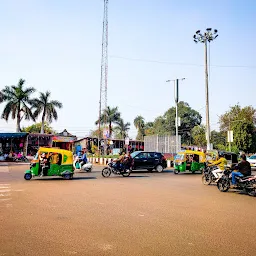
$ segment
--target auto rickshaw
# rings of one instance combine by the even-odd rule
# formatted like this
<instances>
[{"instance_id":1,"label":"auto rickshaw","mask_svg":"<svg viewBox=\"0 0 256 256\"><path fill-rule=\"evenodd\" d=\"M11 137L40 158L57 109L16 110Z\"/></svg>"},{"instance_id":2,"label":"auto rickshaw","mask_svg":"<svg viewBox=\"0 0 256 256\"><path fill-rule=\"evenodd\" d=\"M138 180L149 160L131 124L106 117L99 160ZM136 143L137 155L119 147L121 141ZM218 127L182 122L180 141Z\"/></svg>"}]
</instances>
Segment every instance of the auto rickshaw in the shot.
<instances>
[{"instance_id":1,"label":"auto rickshaw","mask_svg":"<svg viewBox=\"0 0 256 256\"><path fill-rule=\"evenodd\" d=\"M70 151L61 149L53 148L48 148L40 147L35 157L34 158L31 162L30 166L30 170L27 170L24 175L24 179L29 181L32 177L36 176L40 176L43 172L41 163L40 158L40 156L44 153L45 157L48 161L47 169L43 171L47 173L47 174L43 176L60 176L64 178L65 179L72 179L73 177L74 172L73 163L73 153Z\"/></svg>"},{"instance_id":2,"label":"auto rickshaw","mask_svg":"<svg viewBox=\"0 0 256 256\"><path fill-rule=\"evenodd\" d=\"M175 156L174 165L174 173L177 174L180 172L184 172L188 171L194 173L199 170L202 174L202 172L205 166L206 158L205 153L204 153L200 151L185 150L185 151L180 152Z\"/></svg>"},{"instance_id":3,"label":"auto rickshaw","mask_svg":"<svg viewBox=\"0 0 256 256\"><path fill-rule=\"evenodd\" d=\"M238 155L236 153L224 151L214 150L207 150L206 155L206 160L211 163L211 162L216 161L219 159L219 154L222 153L224 157L227 161L228 168L229 167L231 168L238 164Z\"/></svg>"}]
</instances>

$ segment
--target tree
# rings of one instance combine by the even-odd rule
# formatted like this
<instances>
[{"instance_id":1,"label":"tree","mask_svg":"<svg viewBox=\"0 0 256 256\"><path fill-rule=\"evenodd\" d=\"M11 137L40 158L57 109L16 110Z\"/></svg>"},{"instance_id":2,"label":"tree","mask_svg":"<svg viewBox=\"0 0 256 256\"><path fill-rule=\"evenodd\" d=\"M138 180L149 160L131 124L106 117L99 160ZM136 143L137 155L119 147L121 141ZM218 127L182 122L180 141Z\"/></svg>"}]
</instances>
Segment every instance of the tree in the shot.
<instances>
[{"instance_id":1,"label":"tree","mask_svg":"<svg viewBox=\"0 0 256 256\"><path fill-rule=\"evenodd\" d=\"M106 124L108 124L109 132L110 139L112 137L113 129L112 125L115 124L117 124L119 122L121 114L120 113L118 110L118 107L116 107L112 108L108 106L107 108L103 110L103 112L100 117L100 122L103 126L104 122ZM97 126L99 122L99 120L98 119L95 123Z\"/></svg>"},{"instance_id":2,"label":"tree","mask_svg":"<svg viewBox=\"0 0 256 256\"><path fill-rule=\"evenodd\" d=\"M41 131L41 129L42 123L36 123L30 126L24 127L20 130L23 132L36 133L40 133ZM53 134L57 132L55 131L54 131L52 127L50 127L49 123L45 122L47 123L44 123L44 132L47 134Z\"/></svg>"},{"instance_id":3,"label":"tree","mask_svg":"<svg viewBox=\"0 0 256 256\"><path fill-rule=\"evenodd\" d=\"M145 125L144 130L145 136L154 135L154 123L152 122L147 122Z\"/></svg>"},{"instance_id":4,"label":"tree","mask_svg":"<svg viewBox=\"0 0 256 256\"><path fill-rule=\"evenodd\" d=\"M47 92L45 93L40 92L39 96L40 97L33 100L33 108L35 109L34 113L34 117L37 118L42 112L41 131L42 135L44 132L44 128L45 120L46 120L50 123L54 120L52 119L57 120L58 118L58 116L56 108L62 109L62 103L56 100L51 100L50 102L50 97L51 93L49 91L45 91Z\"/></svg>"},{"instance_id":5,"label":"tree","mask_svg":"<svg viewBox=\"0 0 256 256\"><path fill-rule=\"evenodd\" d=\"M179 116L181 120L181 124L179 127L179 135L181 135L181 139L182 143L187 144L191 143L191 132L194 127L200 125L201 123L202 118L199 112L198 112L190 107L188 103L182 101L178 103L178 116ZM176 133L175 128L176 109L177 108L173 107L166 111L163 117L165 119L165 123L164 128L166 132L174 134Z\"/></svg>"},{"instance_id":6,"label":"tree","mask_svg":"<svg viewBox=\"0 0 256 256\"><path fill-rule=\"evenodd\" d=\"M221 150L225 150L224 149L226 146L226 138L225 133L220 131L221 132L218 132L214 130L212 131L211 132L211 143L213 144L213 148Z\"/></svg>"},{"instance_id":7,"label":"tree","mask_svg":"<svg viewBox=\"0 0 256 256\"><path fill-rule=\"evenodd\" d=\"M31 110L31 106L33 102L30 98L33 92L34 94L35 90L33 87L24 88L25 80L21 79L20 79L17 86L11 85L13 86L6 86L2 91L2 100L3 102L7 102L4 108L1 118L5 119L7 122L11 113L12 119L16 119L16 132L20 132L21 131L20 124L22 119L25 118L25 120L30 120L31 118L34 122L35 120Z\"/></svg>"},{"instance_id":8,"label":"tree","mask_svg":"<svg viewBox=\"0 0 256 256\"><path fill-rule=\"evenodd\" d=\"M194 145L201 147L206 146L207 142L206 141L206 130L205 126L201 125L200 126L196 126L192 129L191 133L192 137L192 141Z\"/></svg>"},{"instance_id":9,"label":"tree","mask_svg":"<svg viewBox=\"0 0 256 256\"><path fill-rule=\"evenodd\" d=\"M256 150L256 137L255 133L256 115L256 110L251 106L247 106L243 108L238 104L229 108L231 109L221 116L220 117L220 130L226 133L229 129L233 131L233 147L237 148L246 152L252 152Z\"/></svg>"},{"instance_id":10,"label":"tree","mask_svg":"<svg viewBox=\"0 0 256 256\"><path fill-rule=\"evenodd\" d=\"M145 135L144 129L145 127L145 122L144 118L140 115L138 116L134 119L134 125L138 131L136 138L138 140L143 140L143 138Z\"/></svg>"},{"instance_id":11,"label":"tree","mask_svg":"<svg viewBox=\"0 0 256 256\"><path fill-rule=\"evenodd\" d=\"M118 139L124 139L128 136L128 132L130 129L130 125L132 124L128 123L130 122L124 123L123 119L119 118L121 119L117 122L117 126L114 128L116 137Z\"/></svg>"}]
</instances>

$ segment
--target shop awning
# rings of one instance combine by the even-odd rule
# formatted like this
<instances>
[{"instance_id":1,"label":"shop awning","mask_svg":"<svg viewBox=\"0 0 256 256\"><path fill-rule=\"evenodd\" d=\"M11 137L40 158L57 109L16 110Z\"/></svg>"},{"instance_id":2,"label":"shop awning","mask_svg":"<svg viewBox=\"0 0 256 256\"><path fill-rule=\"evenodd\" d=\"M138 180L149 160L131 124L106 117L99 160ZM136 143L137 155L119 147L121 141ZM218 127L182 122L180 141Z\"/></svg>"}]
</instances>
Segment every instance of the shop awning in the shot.
<instances>
[{"instance_id":1,"label":"shop awning","mask_svg":"<svg viewBox=\"0 0 256 256\"><path fill-rule=\"evenodd\" d=\"M21 133L0 133L0 139L4 139L17 138L21 138L25 137L28 133L24 132L19 132Z\"/></svg>"}]
</instances>

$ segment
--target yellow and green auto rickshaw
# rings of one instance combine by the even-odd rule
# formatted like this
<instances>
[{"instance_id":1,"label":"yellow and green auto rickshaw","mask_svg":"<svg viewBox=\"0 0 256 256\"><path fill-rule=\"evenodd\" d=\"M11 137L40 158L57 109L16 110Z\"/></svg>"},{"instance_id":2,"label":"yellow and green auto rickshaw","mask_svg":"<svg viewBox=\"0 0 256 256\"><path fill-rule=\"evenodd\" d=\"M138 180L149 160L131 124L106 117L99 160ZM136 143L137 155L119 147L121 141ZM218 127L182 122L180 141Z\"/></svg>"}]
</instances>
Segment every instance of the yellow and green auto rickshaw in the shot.
<instances>
[{"instance_id":1,"label":"yellow and green auto rickshaw","mask_svg":"<svg viewBox=\"0 0 256 256\"><path fill-rule=\"evenodd\" d=\"M231 168L236 165L237 165L238 161L238 155L236 153L224 151L214 150L207 150L206 154L206 158L207 162L213 162L219 160L219 154L222 153L222 154L227 161L227 165Z\"/></svg>"},{"instance_id":2,"label":"yellow and green auto rickshaw","mask_svg":"<svg viewBox=\"0 0 256 256\"><path fill-rule=\"evenodd\" d=\"M180 152L175 156L174 165L174 173L177 174L181 172L185 172L188 171L194 173L199 170L202 174L202 172L205 166L206 157L204 152L198 151L186 150L181 152Z\"/></svg>"},{"instance_id":3,"label":"yellow and green auto rickshaw","mask_svg":"<svg viewBox=\"0 0 256 256\"><path fill-rule=\"evenodd\" d=\"M60 176L64 178L65 179L72 179L73 177L74 172L73 161L73 153L70 151L61 149L53 148L48 148L40 147L36 155L33 160L32 159L30 166L30 170L25 171L24 178L25 180L29 180L33 177L38 176L42 176L43 172L45 176Z\"/></svg>"}]
</instances>

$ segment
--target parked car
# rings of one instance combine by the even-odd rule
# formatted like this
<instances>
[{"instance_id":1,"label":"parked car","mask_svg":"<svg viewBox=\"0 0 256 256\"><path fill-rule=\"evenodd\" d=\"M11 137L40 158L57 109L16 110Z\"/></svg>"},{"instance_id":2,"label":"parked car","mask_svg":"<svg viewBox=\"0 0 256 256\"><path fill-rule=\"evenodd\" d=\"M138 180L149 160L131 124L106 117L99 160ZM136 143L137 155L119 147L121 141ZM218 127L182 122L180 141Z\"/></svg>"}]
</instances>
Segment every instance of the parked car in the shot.
<instances>
[{"instance_id":1,"label":"parked car","mask_svg":"<svg viewBox=\"0 0 256 256\"><path fill-rule=\"evenodd\" d=\"M157 172L161 172L167 167L167 163L166 159L162 153L156 152L134 151L131 155L133 162L132 167L133 165L133 170L139 170L146 169L149 171L151 171L155 169Z\"/></svg>"},{"instance_id":2,"label":"parked car","mask_svg":"<svg viewBox=\"0 0 256 256\"><path fill-rule=\"evenodd\" d=\"M256 155L253 155L251 156L246 160L250 163L251 167L256 168Z\"/></svg>"}]
</instances>

